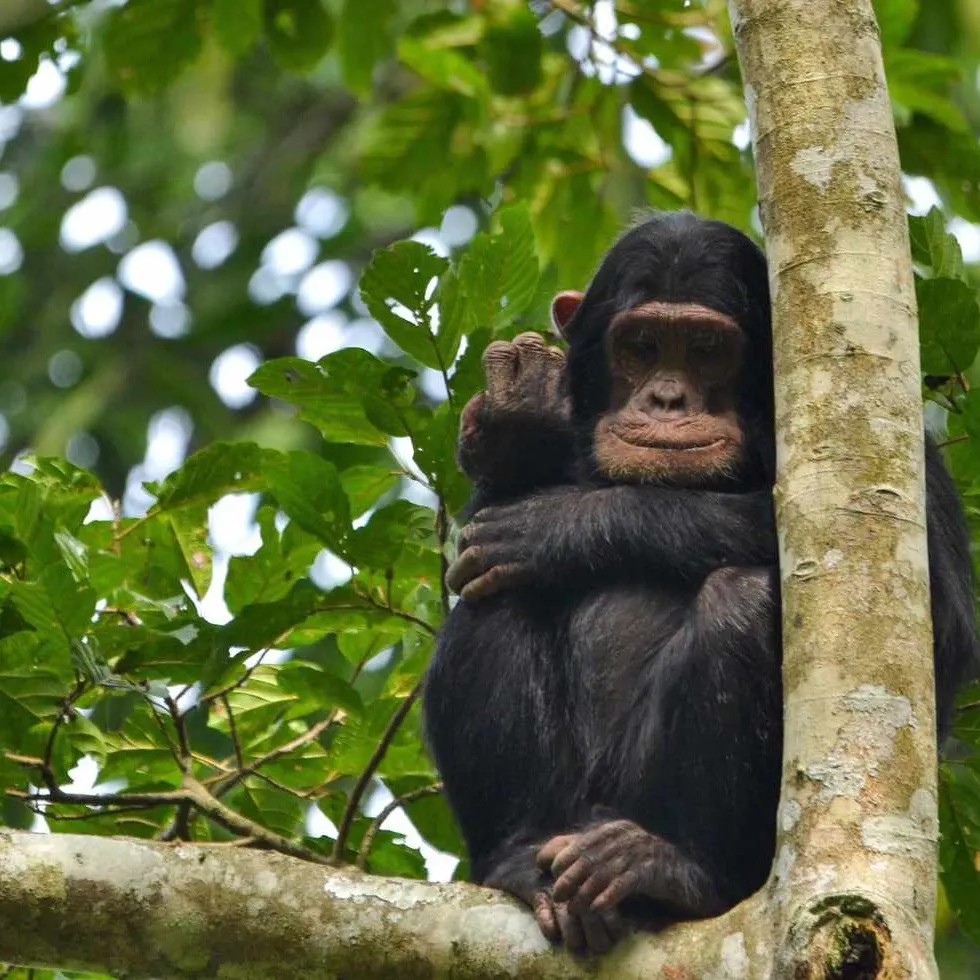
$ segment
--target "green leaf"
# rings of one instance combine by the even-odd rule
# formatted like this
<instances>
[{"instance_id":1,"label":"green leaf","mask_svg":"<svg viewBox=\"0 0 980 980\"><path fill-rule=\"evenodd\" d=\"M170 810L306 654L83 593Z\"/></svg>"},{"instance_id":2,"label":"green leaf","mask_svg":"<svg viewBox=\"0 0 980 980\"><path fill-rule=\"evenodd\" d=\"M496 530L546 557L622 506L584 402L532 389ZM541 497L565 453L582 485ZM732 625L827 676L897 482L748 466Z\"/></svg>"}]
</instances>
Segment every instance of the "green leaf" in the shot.
<instances>
[{"instance_id":1,"label":"green leaf","mask_svg":"<svg viewBox=\"0 0 980 980\"><path fill-rule=\"evenodd\" d=\"M186 568L198 596L204 596L210 585L213 567L213 556L208 540L208 526L207 509L204 505L197 507L188 507L173 511L167 516L170 522L184 560Z\"/></svg>"},{"instance_id":2,"label":"green leaf","mask_svg":"<svg viewBox=\"0 0 980 980\"><path fill-rule=\"evenodd\" d=\"M470 335L477 326L474 309L470 303L456 269L449 269L442 277L438 293L440 316L439 326L436 342L442 363L450 366L455 361L462 337Z\"/></svg>"},{"instance_id":3,"label":"green leaf","mask_svg":"<svg viewBox=\"0 0 980 980\"><path fill-rule=\"evenodd\" d=\"M980 875L977 870L978 844L980 837L980 776L972 767L965 764L946 763L941 766L939 809L941 829L940 850L940 865L942 881L949 901L955 912L961 929L975 942L980 943Z\"/></svg>"},{"instance_id":4,"label":"green leaf","mask_svg":"<svg viewBox=\"0 0 980 980\"><path fill-rule=\"evenodd\" d=\"M313 68L327 52L333 39L334 31L333 21L319 0L265 0L265 27L268 44L276 60L287 69L303 71Z\"/></svg>"},{"instance_id":5,"label":"green leaf","mask_svg":"<svg viewBox=\"0 0 980 980\"><path fill-rule=\"evenodd\" d=\"M353 542L351 548L356 564L362 567L385 570L393 564L407 543L425 541L433 531L434 515L431 509L403 500L396 500L390 505L375 512L367 524L353 532Z\"/></svg>"},{"instance_id":6,"label":"green leaf","mask_svg":"<svg viewBox=\"0 0 980 980\"><path fill-rule=\"evenodd\" d=\"M379 831L373 841L367 861L367 870L372 874L418 879L424 879L426 875L425 859L420 851L406 844L403 834L390 831Z\"/></svg>"},{"instance_id":7,"label":"green leaf","mask_svg":"<svg viewBox=\"0 0 980 980\"><path fill-rule=\"evenodd\" d=\"M50 648L45 645L39 633L19 632L0 639L0 748L16 752L30 746L30 733L33 726L40 722L53 720L65 698L70 680L67 658L60 655L53 656Z\"/></svg>"},{"instance_id":8,"label":"green leaf","mask_svg":"<svg viewBox=\"0 0 980 980\"><path fill-rule=\"evenodd\" d=\"M508 96L515 96L531 92L541 84L543 76L542 67L544 40L534 14L528 7L521 5L489 7L490 19L480 50L487 67L491 85L496 92Z\"/></svg>"},{"instance_id":9,"label":"green leaf","mask_svg":"<svg viewBox=\"0 0 980 980\"><path fill-rule=\"evenodd\" d=\"M900 44L906 40L914 24L919 11L919 0L874 0L874 8L881 34L882 43L886 48Z\"/></svg>"},{"instance_id":10,"label":"green leaf","mask_svg":"<svg viewBox=\"0 0 980 980\"><path fill-rule=\"evenodd\" d=\"M231 558L224 593L226 603L233 614L239 613L245 606L259 602L273 602L283 597L306 574L322 547L321 542L304 531L296 521L290 522L280 535L275 525L275 508L262 506L256 517L262 536L262 546L252 556L235 556Z\"/></svg>"},{"instance_id":11,"label":"green leaf","mask_svg":"<svg viewBox=\"0 0 980 980\"><path fill-rule=\"evenodd\" d=\"M488 99L489 89L486 79L474 63L461 52L442 45L438 38L430 39L422 35L409 34L402 37L398 44L398 56L402 62L438 88L453 91L469 99Z\"/></svg>"},{"instance_id":12,"label":"green leaf","mask_svg":"<svg viewBox=\"0 0 980 980\"><path fill-rule=\"evenodd\" d=\"M299 700L297 696L280 687L278 682L279 666L262 665L255 669L244 685L238 687L227 695L239 734L245 742L255 738L264 727ZM213 727L224 732L229 730L228 720L220 715L212 720Z\"/></svg>"},{"instance_id":13,"label":"green leaf","mask_svg":"<svg viewBox=\"0 0 980 980\"><path fill-rule=\"evenodd\" d=\"M269 462L265 473L269 488L286 514L305 530L319 538L325 545L340 554L344 553L350 528L349 505L335 466L319 457L307 452L294 451Z\"/></svg>"},{"instance_id":14,"label":"green leaf","mask_svg":"<svg viewBox=\"0 0 980 980\"><path fill-rule=\"evenodd\" d=\"M889 94L893 102L902 109L927 116L953 132L969 133L969 125L962 111L951 97L953 88L960 78L961 69L955 60L929 52L900 47L886 52L885 65Z\"/></svg>"},{"instance_id":15,"label":"green leaf","mask_svg":"<svg viewBox=\"0 0 980 980\"><path fill-rule=\"evenodd\" d=\"M932 207L925 216L909 216L909 227L911 250L914 261L931 268L934 276L948 278L963 279L965 267L959 243L955 236L946 231L945 217L938 208Z\"/></svg>"},{"instance_id":16,"label":"green leaf","mask_svg":"<svg viewBox=\"0 0 980 980\"><path fill-rule=\"evenodd\" d=\"M499 231L492 233L482 233L475 238L460 261L458 272L460 286L466 295L472 321L481 326L497 329L525 311L533 303L540 273L530 215L526 205L518 204L501 210L498 215Z\"/></svg>"},{"instance_id":17,"label":"green leaf","mask_svg":"<svg viewBox=\"0 0 980 980\"><path fill-rule=\"evenodd\" d=\"M263 0L212 0L211 15L215 34L223 48L232 56L239 57L252 50L262 33L263 27Z\"/></svg>"},{"instance_id":18,"label":"green leaf","mask_svg":"<svg viewBox=\"0 0 980 980\"><path fill-rule=\"evenodd\" d=\"M368 411L368 406L382 402L392 409L403 407L414 399L414 390L409 383L415 376L413 372L388 365L361 348L346 348L325 357L314 365L300 358L281 358L266 363L250 377L249 383L267 395L278 398L300 407L299 417L313 424L329 442L385 447L389 441L386 433L378 428Z\"/></svg>"},{"instance_id":19,"label":"green leaf","mask_svg":"<svg viewBox=\"0 0 980 980\"><path fill-rule=\"evenodd\" d=\"M351 714L359 715L363 712L364 706L360 696L348 682L317 665L306 661L294 660L282 665L278 673L278 681L284 690L297 696L307 705L307 714L325 707L339 707Z\"/></svg>"},{"instance_id":20,"label":"green leaf","mask_svg":"<svg viewBox=\"0 0 980 980\"><path fill-rule=\"evenodd\" d=\"M980 392L973 388L964 397L961 404L962 414L962 421L965 429L972 439L980 441ZM977 714L977 721L980 722L980 714ZM978 748L980 748L980 741L977 742Z\"/></svg>"},{"instance_id":21,"label":"green leaf","mask_svg":"<svg viewBox=\"0 0 980 980\"><path fill-rule=\"evenodd\" d=\"M456 464L456 445L460 422L460 410L456 405L447 401L437 408L430 419L416 430L413 440L415 450L414 459L416 464L429 479L452 513L456 513L464 507L471 490L469 481Z\"/></svg>"},{"instance_id":22,"label":"green leaf","mask_svg":"<svg viewBox=\"0 0 980 980\"><path fill-rule=\"evenodd\" d=\"M923 373L939 375L961 372L971 365L980 347L980 309L975 291L961 280L946 278L916 279L916 294L919 311L919 329Z\"/></svg>"},{"instance_id":23,"label":"green leaf","mask_svg":"<svg viewBox=\"0 0 980 980\"><path fill-rule=\"evenodd\" d=\"M58 563L49 566L42 571L37 580L28 582L16 581L10 583L11 596L19 612L46 640L67 653L72 640L79 639L89 631L97 597L92 589L78 586L66 565Z\"/></svg>"},{"instance_id":24,"label":"green leaf","mask_svg":"<svg viewBox=\"0 0 980 980\"><path fill-rule=\"evenodd\" d=\"M442 364L431 320L435 289L432 282L445 272L448 262L434 253L427 245L413 241L401 241L385 249L376 251L360 282L361 295L370 312L381 324L391 339L416 360L431 368L444 369L449 366Z\"/></svg>"},{"instance_id":25,"label":"green leaf","mask_svg":"<svg viewBox=\"0 0 980 980\"><path fill-rule=\"evenodd\" d=\"M54 534L54 539L61 553L63 560L77 582L82 583L87 582L89 573L88 550L84 543L67 531L57 530Z\"/></svg>"},{"instance_id":26,"label":"green leaf","mask_svg":"<svg viewBox=\"0 0 980 980\"><path fill-rule=\"evenodd\" d=\"M275 832L289 838L297 836L304 829L304 818L307 804L295 796L256 778L251 778L230 797L231 804L246 817Z\"/></svg>"},{"instance_id":27,"label":"green leaf","mask_svg":"<svg viewBox=\"0 0 980 980\"><path fill-rule=\"evenodd\" d=\"M247 606L223 629L227 648L242 647L252 650L260 650L280 642L290 629L302 623L322 604L323 595L308 579L302 579L295 584L286 595L273 602L263 602Z\"/></svg>"},{"instance_id":28,"label":"green leaf","mask_svg":"<svg viewBox=\"0 0 980 980\"><path fill-rule=\"evenodd\" d=\"M351 717L337 734L333 747L333 765L339 774L359 775L371 760L379 739L385 731L394 713L402 704L404 698L383 698L371 704L360 717ZM434 766L424 751L419 722L420 710L416 703L396 734L378 770L380 776L424 775L431 781L435 778Z\"/></svg>"},{"instance_id":29,"label":"green leaf","mask_svg":"<svg viewBox=\"0 0 980 980\"><path fill-rule=\"evenodd\" d=\"M464 849L459 830L447 801L441 793L424 797L408 805L407 812L421 835L433 846L449 853L461 854ZM399 787L398 792L403 792Z\"/></svg>"},{"instance_id":30,"label":"green leaf","mask_svg":"<svg viewBox=\"0 0 980 980\"><path fill-rule=\"evenodd\" d=\"M388 467L362 465L349 467L340 474L341 483L350 503L351 516L357 517L376 506L379 500L393 490L399 483L399 474Z\"/></svg>"},{"instance_id":31,"label":"green leaf","mask_svg":"<svg viewBox=\"0 0 980 980\"><path fill-rule=\"evenodd\" d=\"M338 52L345 81L354 92L365 95L371 91L375 65L390 53L393 43L390 33L390 27L396 8L396 0L344 0L338 27Z\"/></svg>"},{"instance_id":32,"label":"green leaf","mask_svg":"<svg viewBox=\"0 0 980 980\"><path fill-rule=\"evenodd\" d=\"M388 106L367 125L361 141L359 174L367 181L372 181L391 191L404 191L414 200L418 221L437 220L442 211L456 200L463 184L481 186L476 176L468 173L470 162L452 150L453 135L463 114L464 99L454 93L428 88L421 88L400 101ZM453 168L448 168L437 162L453 158Z\"/></svg>"},{"instance_id":33,"label":"green leaf","mask_svg":"<svg viewBox=\"0 0 980 980\"><path fill-rule=\"evenodd\" d=\"M568 174L559 172L545 174L537 187L533 217L538 246L543 259L554 263L557 268L559 287L584 289L596 267L598 258L609 245L620 224L602 198L596 176L589 173Z\"/></svg>"},{"instance_id":34,"label":"green leaf","mask_svg":"<svg viewBox=\"0 0 980 980\"><path fill-rule=\"evenodd\" d=\"M136 791L153 788L174 788L179 786L182 777L164 732L168 723L158 724L154 716L156 710L144 700L127 719L121 731L104 735L106 749L105 762L100 772L100 781L124 779L129 789Z\"/></svg>"},{"instance_id":35,"label":"green leaf","mask_svg":"<svg viewBox=\"0 0 980 980\"><path fill-rule=\"evenodd\" d=\"M170 83L177 74L197 57L202 43L197 0L129 0L125 7L111 9L107 16L107 22L102 34L106 64L110 73L121 86L136 92L152 92Z\"/></svg>"},{"instance_id":36,"label":"green leaf","mask_svg":"<svg viewBox=\"0 0 980 980\"><path fill-rule=\"evenodd\" d=\"M211 505L227 493L253 492L264 487L263 471L279 456L275 452L261 448L253 443L231 443L217 442L192 455L182 467L165 480L159 488L153 513L170 512L182 508L197 508Z\"/></svg>"}]
</instances>

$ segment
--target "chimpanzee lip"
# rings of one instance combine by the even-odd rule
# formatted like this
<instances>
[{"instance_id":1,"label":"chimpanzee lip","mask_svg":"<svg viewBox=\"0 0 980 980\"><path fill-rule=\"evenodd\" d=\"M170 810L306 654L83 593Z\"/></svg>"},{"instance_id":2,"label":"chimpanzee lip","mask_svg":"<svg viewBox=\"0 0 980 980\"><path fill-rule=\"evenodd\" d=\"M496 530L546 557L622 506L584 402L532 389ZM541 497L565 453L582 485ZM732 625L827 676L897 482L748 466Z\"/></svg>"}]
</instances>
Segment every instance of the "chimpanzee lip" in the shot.
<instances>
[{"instance_id":1,"label":"chimpanzee lip","mask_svg":"<svg viewBox=\"0 0 980 980\"><path fill-rule=\"evenodd\" d=\"M620 436L621 440L639 448L674 451L686 451L713 450L721 448L728 440L723 437L718 437L708 441L676 440L666 439L662 437L628 438Z\"/></svg>"},{"instance_id":2,"label":"chimpanzee lip","mask_svg":"<svg viewBox=\"0 0 980 980\"><path fill-rule=\"evenodd\" d=\"M720 436L715 432L684 432L685 425L674 427L676 434L666 435L664 427L638 426L617 427L612 431L620 441L638 448L674 451L699 451L719 449L729 441L726 436Z\"/></svg>"}]
</instances>

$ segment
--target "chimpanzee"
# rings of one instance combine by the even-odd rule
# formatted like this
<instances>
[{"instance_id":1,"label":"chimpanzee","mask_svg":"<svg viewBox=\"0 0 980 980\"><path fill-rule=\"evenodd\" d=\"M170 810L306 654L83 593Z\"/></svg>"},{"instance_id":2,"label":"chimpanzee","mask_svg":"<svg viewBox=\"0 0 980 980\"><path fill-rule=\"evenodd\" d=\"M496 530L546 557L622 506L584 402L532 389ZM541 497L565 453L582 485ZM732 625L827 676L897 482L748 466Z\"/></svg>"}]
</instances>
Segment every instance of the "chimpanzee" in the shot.
<instances>
[{"instance_id":1,"label":"chimpanzee","mask_svg":"<svg viewBox=\"0 0 980 980\"><path fill-rule=\"evenodd\" d=\"M780 778L782 717L777 545L771 496L775 463L770 307L764 254L746 237L725 224L678 213L656 215L626 233L604 259L586 294L563 292L553 301L553 320L568 343L567 359L532 333L489 345L484 358L487 390L465 407L459 461L476 483L474 511L447 579L461 595L440 640L424 691L428 738L470 852L473 880L511 892L530 905L545 936L581 953L605 951L623 931L624 912L646 923L719 914L760 888L771 869ZM955 492L936 450L927 450L928 529L940 727L948 728L954 688L977 651L967 530Z\"/></svg>"}]
</instances>

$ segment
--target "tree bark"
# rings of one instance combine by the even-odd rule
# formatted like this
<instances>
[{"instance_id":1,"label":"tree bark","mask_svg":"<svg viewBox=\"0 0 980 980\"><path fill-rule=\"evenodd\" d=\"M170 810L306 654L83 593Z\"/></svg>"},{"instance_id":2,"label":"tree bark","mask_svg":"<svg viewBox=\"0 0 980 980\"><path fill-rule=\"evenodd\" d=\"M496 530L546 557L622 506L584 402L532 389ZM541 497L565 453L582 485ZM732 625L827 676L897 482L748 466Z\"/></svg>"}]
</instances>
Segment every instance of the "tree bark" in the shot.
<instances>
[{"instance_id":1,"label":"tree bark","mask_svg":"<svg viewBox=\"0 0 980 980\"><path fill-rule=\"evenodd\" d=\"M249 980L342 977L352 980L412 980L431 977L484 978L631 980L749 979L749 950L767 960L772 952L759 929L766 919L751 902L714 921L681 924L658 935L631 936L599 962L577 959L548 945L528 911L501 893L465 884L448 885L368 876L351 868L333 869L278 854L218 845L175 844L68 834L46 835L0 831L0 962L106 972L118 977L197 978L247 976Z\"/></svg>"},{"instance_id":2,"label":"tree bark","mask_svg":"<svg viewBox=\"0 0 980 980\"><path fill-rule=\"evenodd\" d=\"M932 943L937 856L936 759L919 361L915 298L898 152L871 0L730 0L729 6L749 105L773 301L777 423L777 502L783 610L785 726L783 787L777 857L768 889L781 952L774 973L794 977L935 977ZM858 964L861 972L844 972L844 963Z\"/></svg>"}]
</instances>

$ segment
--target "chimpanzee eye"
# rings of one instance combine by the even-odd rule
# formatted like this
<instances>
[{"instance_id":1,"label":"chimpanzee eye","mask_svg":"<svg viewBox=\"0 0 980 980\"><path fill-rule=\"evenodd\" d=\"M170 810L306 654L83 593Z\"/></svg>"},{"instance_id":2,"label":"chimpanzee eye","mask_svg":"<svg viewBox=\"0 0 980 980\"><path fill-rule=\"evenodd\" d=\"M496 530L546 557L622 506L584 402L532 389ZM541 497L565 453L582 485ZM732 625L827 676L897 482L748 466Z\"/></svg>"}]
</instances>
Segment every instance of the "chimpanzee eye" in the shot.
<instances>
[{"instance_id":1,"label":"chimpanzee eye","mask_svg":"<svg viewBox=\"0 0 980 980\"><path fill-rule=\"evenodd\" d=\"M649 360L656 359L659 354L659 345L656 338L651 334L636 331L625 334L620 341L620 348L624 355L634 359Z\"/></svg>"},{"instance_id":2,"label":"chimpanzee eye","mask_svg":"<svg viewBox=\"0 0 980 980\"><path fill-rule=\"evenodd\" d=\"M720 346L720 337L716 331L704 330L697 330L689 337L689 347L691 351L697 354L708 354L716 352Z\"/></svg>"}]
</instances>

